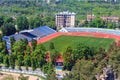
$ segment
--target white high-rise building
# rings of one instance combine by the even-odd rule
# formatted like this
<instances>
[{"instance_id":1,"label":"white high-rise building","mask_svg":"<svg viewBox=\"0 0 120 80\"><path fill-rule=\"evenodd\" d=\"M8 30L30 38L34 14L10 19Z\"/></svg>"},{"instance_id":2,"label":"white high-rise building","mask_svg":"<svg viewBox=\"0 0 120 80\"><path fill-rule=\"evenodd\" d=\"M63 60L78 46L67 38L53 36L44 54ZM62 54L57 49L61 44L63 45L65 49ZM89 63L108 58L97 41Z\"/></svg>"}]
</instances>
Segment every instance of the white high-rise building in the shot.
<instances>
[{"instance_id":1,"label":"white high-rise building","mask_svg":"<svg viewBox=\"0 0 120 80\"><path fill-rule=\"evenodd\" d=\"M113 0L113 2L116 2L118 0Z\"/></svg>"},{"instance_id":2,"label":"white high-rise building","mask_svg":"<svg viewBox=\"0 0 120 80\"><path fill-rule=\"evenodd\" d=\"M69 11L65 12L61 12L56 14L56 23L57 29L59 29L65 27L74 27L75 25L75 15L77 15L73 12L67 12Z\"/></svg>"},{"instance_id":3,"label":"white high-rise building","mask_svg":"<svg viewBox=\"0 0 120 80\"><path fill-rule=\"evenodd\" d=\"M50 0L46 0L47 3L50 3Z\"/></svg>"},{"instance_id":4,"label":"white high-rise building","mask_svg":"<svg viewBox=\"0 0 120 80\"><path fill-rule=\"evenodd\" d=\"M107 0L104 1L107 2Z\"/></svg>"},{"instance_id":5,"label":"white high-rise building","mask_svg":"<svg viewBox=\"0 0 120 80\"><path fill-rule=\"evenodd\" d=\"M50 0L42 0L45 2L49 4L50 2Z\"/></svg>"}]
</instances>

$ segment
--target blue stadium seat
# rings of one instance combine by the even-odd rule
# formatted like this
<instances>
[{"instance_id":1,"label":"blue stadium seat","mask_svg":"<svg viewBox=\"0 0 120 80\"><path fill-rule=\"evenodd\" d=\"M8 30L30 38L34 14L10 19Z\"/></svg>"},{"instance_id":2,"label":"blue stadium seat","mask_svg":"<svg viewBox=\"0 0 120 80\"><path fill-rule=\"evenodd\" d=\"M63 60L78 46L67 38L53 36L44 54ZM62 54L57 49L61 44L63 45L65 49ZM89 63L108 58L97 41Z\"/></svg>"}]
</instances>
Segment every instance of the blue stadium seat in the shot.
<instances>
[{"instance_id":1,"label":"blue stadium seat","mask_svg":"<svg viewBox=\"0 0 120 80\"><path fill-rule=\"evenodd\" d=\"M66 32L96 32L105 33L109 34L120 35L120 31L118 30L107 29L97 28L64 28L68 31Z\"/></svg>"},{"instance_id":2,"label":"blue stadium seat","mask_svg":"<svg viewBox=\"0 0 120 80\"><path fill-rule=\"evenodd\" d=\"M6 47L7 45L7 49L10 49L10 37L14 37L16 41L18 41L22 39L26 39L25 38L30 42L32 39L36 39L36 40L47 36L48 35L55 33L56 31L46 26L40 26L42 27L35 28L31 30L25 30L20 32L20 33L8 36L4 36L3 39L3 41L4 39L7 43Z\"/></svg>"},{"instance_id":3,"label":"blue stadium seat","mask_svg":"<svg viewBox=\"0 0 120 80\"><path fill-rule=\"evenodd\" d=\"M51 34L55 33L56 31L46 26L41 26L43 27L40 27L33 29L34 30L30 32L31 34L36 35L36 36L41 38Z\"/></svg>"}]
</instances>

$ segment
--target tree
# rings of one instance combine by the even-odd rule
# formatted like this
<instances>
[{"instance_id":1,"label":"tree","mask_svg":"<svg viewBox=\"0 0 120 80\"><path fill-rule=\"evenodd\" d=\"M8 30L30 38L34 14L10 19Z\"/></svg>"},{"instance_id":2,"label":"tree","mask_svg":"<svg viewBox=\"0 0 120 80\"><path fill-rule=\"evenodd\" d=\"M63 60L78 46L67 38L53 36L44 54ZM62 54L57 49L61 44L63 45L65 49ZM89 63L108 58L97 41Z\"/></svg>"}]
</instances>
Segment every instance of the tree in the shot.
<instances>
[{"instance_id":1,"label":"tree","mask_svg":"<svg viewBox=\"0 0 120 80\"><path fill-rule=\"evenodd\" d=\"M33 38L31 42L32 48L32 50L35 50L37 43L38 42L34 39Z\"/></svg>"},{"instance_id":2,"label":"tree","mask_svg":"<svg viewBox=\"0 0 120 80\"><path fill-rule=\"evenodd\" d=\"M0 43L3 42L2 35L0 35Z\"/></svg>"},{"instance_id":3,"label":"tree","mask_svg":"<svg viewBox=\"0 0 120 80\"><path fill-rule=\"evenodd\" d=\"M24 44L27 45L28 45L28 39L26 38L24 39L23 40Z\"/></svg>"},{"instance_id":4,"label":"tree","mask_svg":"<svg viewBox=\"0 0 120 80\"><path fill-rule=\"evenodd\" d=\"M55 50L51 51L50 55L51 61L54 65L56 62L56 61L60 55L60 52L59 52Z\"/></svg>"},{"instance_id":5,"label":"tree","mask_svg":"<svg viewBox=\"0 0 120 80\"><path fill-rule=\"evenodd\" d=\"M15 42L16 41L14 37L10 37L10 41L11 47L12 49Z\"/></svg>"},{"instance_id":6,"label":"tree","mask_svg":"<svg viewBox=\"0 0 120 80\"><path fill-rule=\"evenodd\" d=\"M7 48L6 45L6 41L2 41L0 44L0 53L4 55L8 54Z\"/></svg>"},{"instance_id":7,"label":"tree","mask_svg":"<svg viewBox=\"0 0 120 80\"><path fill-rule=\"evenodd\" d=\"M67 75L65 76L63 80L70 80L68 79L73 80L95 80L93 78L95 77L93 76L94 70L94 63L90 62L92 61L82 60L77 60L77 62L76 62L74 67L73 67L71 72Z\"/></svg>"},{"instance_id":8,"label":"tree","mask_svg":"<svg viewBox=\"0 0 120 80\"><path fill-rule=\"evenodd\" d=\"M16 31L15 26L11 23L5 23L1 28L2 34L8 36L15 33Z\"/></svg>"},{"instance_id":9,"label":"tree","mask_svg":"<svg viewBox=\"0 0 120 80\"><path fill-rule=\"evenodd\" d=\"M45 46L43 44L39 44L41 45L41 50L46 51L47 51Z\"/></svg>"},{"instance_id":10,"label":"tree","mask_svg":"<svg viewBox=\"0 0 120 80\"><path fill-rule=\"evenodd\" d=\"M90 23L90 27L103 28L105 27L105 21L104 21L100 18L96 18L91 22Z\"/></svg>"},{"instance_id":11,"label":"tree","mask_svg":"<svg viewBox=\"0 0 120 80\"><path fill-rule=\"evenodd\" d=\"M54 43L52 41L49 46L50 50L56 49L55 48Z\"/></svg>"},{"instance_id":12,"label":"tree","mask_svg":"<svg viewBox=\"0 0 120 80\"><path fill-rule=\"evenodd\" d=\"M26 47L25 53L24 51L25 55L30 55L32 53L31 48L28 44Z\"/></svg>"},{"instance_id":13,"label":"tree","mask_svg":"<svg viewBox=\"0 0 120 80\"><path fill-rule=\"evenodd\" d=\"M107 28L111 29L115 29L116 28L116 24L112 22L107 22Z\"/></svg>"},{"instance_id":14,"label":"tree","mask_svg":"<svg viewBox=\"0 0 120 80\"><path fill-rule=\"evenodd\" d=\"M37 67L37 62L36 64L37 60L35 57L32 57L31 60L31 65L33 72Z\"/></svg>"},{"instance_id":15,"label":"tree","mask_svg":"<svg viewBox=\"0 0 120 80\"><path fill-rule=\"evenodd\" d=\"M14 44L12 49L15 54L18 54L19 53L23 55L26 54L24 52L26 49L26 45L23 40L19 40L20 41L16 41ZM19 51L19 52L18 53L18 51Z\"/></svg>"},{"instance_id":16,"label":"tree","mask_svg":"<svg viewBox=\"0 0 120 80\"><path fill-rule=\"evenodd\" d=\"M40 69L43 65L44 65L46 61L45 60L45 56L46 55L42 54L38 56L37 59L37 64Z\"/></svg>"},{"instance_id":17,"label":"tree","mask_svg":"<svg viewBox=\"0 0 120 80\"><path fill-rule=\"evenodd\" d=\"M0 63L1 63L5 62L2 60L4 60L4 56L6 56L0 53Z\"/></svg>"},{"instance_id":18,"label":"tree","mask_svg":"<svg viewBox=\"0 0 120 80\"><path fill-rule=\"evenodd\" d=\"M31 56L35 57L36 59L36 66L38 67L42 67L44 65L45 61L45 52L41 44L38 44L35 49L32 53Z\"/></svg>"},{"instance_id":19,"label":"tree","mask_svg":"<svg viewBox=\"0 0 120 80\"><path fill-rule=\"evenodd\" d=\"M26 68L27 71L28 69L28 67L31 66L31 56L30 55L26 55L25 57L24 55L24 65Z\"/></svg>"},{"instance_id":20,"label":"tree","mask_svg":"<svg viewBox=\"0 0 120 80\"><path fill-rule=\"evenodd\" d=\"M9 63L11 68L14 69L15 68L15 64L16 56L14 54L10 54L12 55L9 55Z\"/></svg>"},{"instance_id":21,"label":"tree","mask_svg":"<svg viewBox=\"0 0 120 80\"><path fill-rule=\"evenodd\" d=\"M46 72L48 76L49 75L54 71L54 67L52 63L50 62L45 63L42 67L42 70L45 74Z\"/></svg>"},{"instance_id":22,"label":"tree","mask_svg":"<svg viewBox=\"0 0 120 80\"><path fill-rule=\"evenodd\" d=\"M64 61L64 69L71 70L73 65L74 65L75 62L74 61L72 57L73 53L74 54L72 49L69 45L66 49L66 50L63 55Z\"/></svg>"},{"instance_id":23,"label":"tree","mask_svg":"<svg viewBox=\"0 0 120 80\"><path fill-rule=\"evenodd\" d=\"M47 16L43 18L43 20L44 24L52 28L52 29L56 29L55 21L55 17L53 16Z\"/></svg>"},{"instance_id":24,"label":"tree","mask_svg":"<svg viewBox=\"0 0 120 80\"><path fill-rule=\"evenodd\" d=\"M34 27L34 18L32 17L30 18L29 19L29 29L33 29Z\"/></svg>"},{"instance_id":25,"label":"tree","mask_svg":"<svg viewBox=\"0 0 120 80\"><path fill-rule=\"evenodd\" d=\"M96 59L100 61L101 60L105 58L106 56L107 58L107 55L105 51L105 49L101 48L100 47L96 55ZM100 54L99 55L99 53L100 53Z\"/></svg>"},{"instance_id":26,"label":"tree","mask_svg":"<svg viewBox=\"0 0 120 80\"><path fill-rule=\"evenodd\" d=\"M42 20L40 17L41 16L36 16L34 19L34 28L39 27L37 26L42 26L44 22Z\"/></svg>"},{"instance_id":27,"label":"tree","mask_svg":"<svg viewBox=\"0 0 120 80\"><path fill-rule=\"evenodd\" d=\"M81 59L85 58L87 60L92 58L93 54L92 49L89 47L83 44L78 44L76 49L74 51L73 58L74 60Z\"/></svg>"},{"instance_id":28,"label":"tree","mask_svg":"<svg viewBox=\"0 0 120 80\"><path fill-rule=\"evenodd\" d=\"M5 19L5 23L13 23L13 18L12 17L8 17Z\"/></svg>"},{"instance_id":29,"label":"tree","mask_svg":"<svg viewBox=\"0 0 120 80\"><path fill-rule=\"evenodd\" d=\"M48 22L45 24L51 28L56 30L56 26L54 21L49 21L51 22Z\"/></svg>"},{"instance_id":30,"label":"tree","mask_svg":"<svg viewBox=\"0 0 120 80\"><path fill-rule=\"evenodd\" d=\"M21 65L22 67L24 59L23 55L18 54L20 55L17 56L16 65L17 65L19 70L21 70Z\"/></svg>"},{"instance_id":31,"label":"tree","mask_svg":"<svg viewBox=\"0 0 120 80\"><path fill-rule=\"evenodd\" d=\"M45 20L44 22L40 16L36 16L33 18L32 16L29 20L29 27L30 29L35 28L46 24L44 24L45 22Z\"/></svg>"},{"instance_id":32,"label":"tree","mask_svg":"<svg viewBox=\"0 0 120 80\"><path fill-rule=\"evenodd\" d=\"M4 17L2 16L0 16L0 27L3 25L4 21Z\"/></svg>"},{"instance_id":33,"label":"tree","mask_svg":"<svg viewBox=\"0 0 120 80\"><path fill-rule=\"evenodd\" d=\"M58 80L56 77L56 75L54 71L50 74L48 75L47 76L46 80Z\"/></svg>"},{"instance_id":34,"label":"tree","mask_svg":"<svg viewBox=\"0 0 120 80\"><path fill-rule=\"evenodd\" d=\"M7 55L5 56L4 57L4 64L6 68L7 66L7 69L10 65L9 60L9 56Z\"/></svg>"},{"instance_id":35,"label":"tree","mask_svg":"<svg viewBox=\"0 0 120 80\"><path fill-rule=\"evenodd\" d=\"M79 26L89 27L89 23L86 19L82 25Z\"/></svg>"},{"instance_id":36,"label":"tree","mask_svg":"<svg viewBox=\"0 0 120 80\"><path fill-rule=\"evenodd\" d=\"M20 31L26 29L30 28L29 27L28 19L26 17L22 16L21 16L17 18L17 30Z\"/></svg>"}]
</instances>

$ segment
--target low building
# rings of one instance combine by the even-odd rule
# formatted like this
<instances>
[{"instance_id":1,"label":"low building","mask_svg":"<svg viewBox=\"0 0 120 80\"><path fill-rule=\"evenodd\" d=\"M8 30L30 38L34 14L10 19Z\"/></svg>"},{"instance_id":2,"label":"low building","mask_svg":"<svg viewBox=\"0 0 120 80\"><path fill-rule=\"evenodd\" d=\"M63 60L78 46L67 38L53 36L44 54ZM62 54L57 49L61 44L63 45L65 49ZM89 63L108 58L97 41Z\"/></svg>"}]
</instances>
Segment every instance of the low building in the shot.
<instances>
[{"instance_id":1,"label":"low building","mask_svg":"<svg viewBox=\"0 0 120 80\"><path fill-rule=\"evenodd\" d=\"M59 55L56 61L56 65L55 63L56 67L56 71L62 71L63 69L63 58L60 54L60 57Z\"/></svg>"},{"instance_id":2,"label":"low building","mask_svg":"<svg viewBox=\"0 0 120 80\"><path fill-rule=\"evenodd\" d=\"M87 17L87 21L91 21L97 17L92 14L88 14Z\"/></svg>"},{"instance_id":3,"label":"low building","mask_svg":"<svg viewBox=\"0 0 120 80\"><path fill-rule=\"evenodd\" d=\"M114 23L118 24L120 20L119 17L113 16L107 17L109 16L104 16L100 17L102 20L110 22L116 22ZM92 14L93 15L89 14L87 16L87 21L91 21L95 19L96 17L96 16Z\"/></svg>"},{"instance_id":4,"label":"low building","mask_svg":"<svg viewBox=\"0 0 120 80\"><path fill-rule=\"evenodd\" d=\"M99 18L101 18L101 19L109 22L113 22L118 23L119 21L119 17L110 17L104 16Z\"/></svg>"},{"instance_id":5,"label":"low building","mask_svg":"<svg viewBox=\"0 0 120 80\"><path fill-rule=\"evenodd\" d=\"M55 62L55 70L58 71L62 71L63 69L63 61L64 63L63 58L60 54L60 56L58 56ZM45 60L48 62L50 62L51 61L50 52L47 52Z\"/></svg>"}]
</instances>

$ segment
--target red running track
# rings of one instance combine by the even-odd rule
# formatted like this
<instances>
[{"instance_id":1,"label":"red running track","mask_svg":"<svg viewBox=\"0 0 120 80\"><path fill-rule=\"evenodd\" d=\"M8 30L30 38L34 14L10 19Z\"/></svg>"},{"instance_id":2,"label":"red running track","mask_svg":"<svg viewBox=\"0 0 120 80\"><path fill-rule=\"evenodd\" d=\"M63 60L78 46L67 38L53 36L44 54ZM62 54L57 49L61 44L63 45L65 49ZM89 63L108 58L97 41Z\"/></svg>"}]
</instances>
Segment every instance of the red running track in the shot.
<instances>
[{"instance_id":1,"label":"red running track","mask_svg":"<svg viewBox=\"0 0 120 80\"><path fill-rule=\"evenodd\" d=\"M57 32L53 34L51 34L43 38L41 38L38 40L37 41L38 45L39 43L43 43L57 37L63 35L77 36L88 36L100 38L109 38L116 39L116 44L119 40L120 42L120 36L112 34L107 34L95 32ZM30 46L30 43L29 44Z\"/></svg>"},{"instance_id":2,"label":"red running track","mask_svg":"<svg viewBox=\"0 0 120 80\"><path fill-rule=\"evenodd\" d=\"M52 39L62 35L62 33L58 32L51 34L45 37L41 38L38 40L37 41L38 45L40 43L43 43Z\"/></svg>"}]
</instances>

